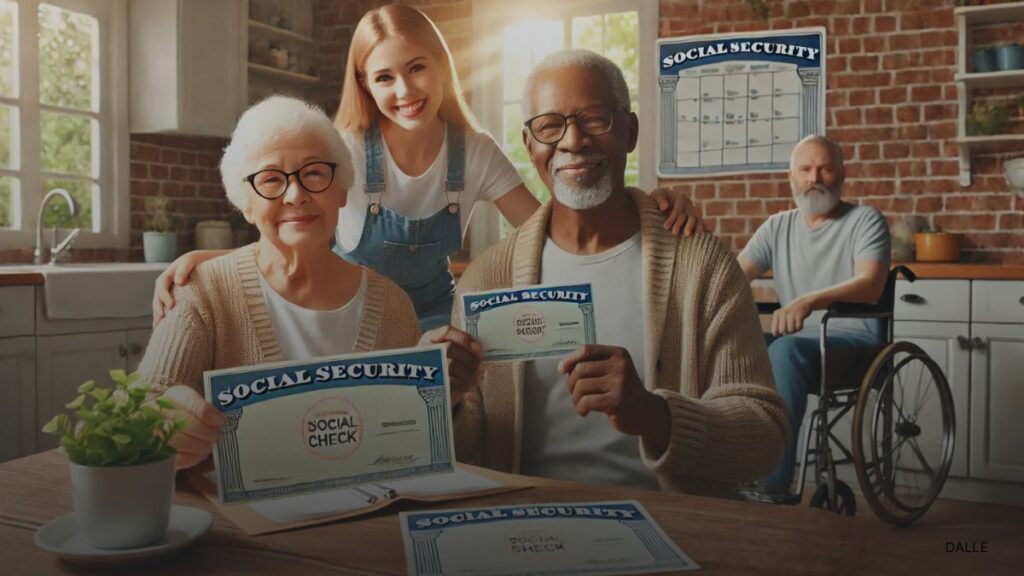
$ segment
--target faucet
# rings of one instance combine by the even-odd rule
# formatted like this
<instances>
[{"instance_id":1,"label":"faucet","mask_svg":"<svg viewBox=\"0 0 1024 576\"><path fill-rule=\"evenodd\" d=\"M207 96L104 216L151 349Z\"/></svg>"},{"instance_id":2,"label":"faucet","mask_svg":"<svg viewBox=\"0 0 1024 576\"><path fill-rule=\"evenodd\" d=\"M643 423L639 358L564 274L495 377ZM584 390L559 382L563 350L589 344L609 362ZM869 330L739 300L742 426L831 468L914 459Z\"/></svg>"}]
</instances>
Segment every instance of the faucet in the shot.
<instances>
[{"instance_id":1,"label":"faucet","mask_svg":"<svg viewBox=\"0 0 1024 576\"><path fill-rule=\"evenodd\" d=\"M36 229L36 240L34 254L34 264L43 264L42 252L43 244L43 222L45 211L51 199L56 196L64 199L69 206L72 217L77 216L80 208L77 203L68 191L60 188L56 188L47 193L44 197L39 210ZM60 244L56 244L56 235L57 227L54 225L51 246L51 257L50 264L55 264L62 253L70 249L71 244L80 232L79 228L73 229Z\"/></svg>"}]
</instances>

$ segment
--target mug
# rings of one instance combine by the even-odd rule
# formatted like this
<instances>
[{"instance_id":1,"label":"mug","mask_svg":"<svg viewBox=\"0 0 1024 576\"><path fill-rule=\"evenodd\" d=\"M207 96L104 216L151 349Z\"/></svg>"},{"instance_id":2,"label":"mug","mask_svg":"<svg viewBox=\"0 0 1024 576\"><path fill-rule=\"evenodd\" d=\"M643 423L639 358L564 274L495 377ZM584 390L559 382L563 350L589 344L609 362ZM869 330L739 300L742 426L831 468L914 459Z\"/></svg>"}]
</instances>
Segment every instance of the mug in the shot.
<instances>
[{"instance_id":1,"label":"mug","mask_svg":"<svg viewBox=\"0 0 1024 576\"><path fill-rule=\"evenodd\" d=\"M995 55L997 68L1002 71L1009 70L1024 69L1024 46L1014 44L999 47L996 51Z\"/></svg>"}]
</instances>

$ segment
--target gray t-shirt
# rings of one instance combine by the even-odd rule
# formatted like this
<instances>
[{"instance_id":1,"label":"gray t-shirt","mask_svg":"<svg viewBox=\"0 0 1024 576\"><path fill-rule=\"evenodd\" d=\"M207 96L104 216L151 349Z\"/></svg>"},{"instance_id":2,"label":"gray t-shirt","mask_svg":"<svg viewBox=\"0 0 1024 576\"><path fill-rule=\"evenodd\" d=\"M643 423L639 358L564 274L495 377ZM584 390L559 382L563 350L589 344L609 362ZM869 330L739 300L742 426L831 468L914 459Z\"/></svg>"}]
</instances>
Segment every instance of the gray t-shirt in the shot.
<instances>
[{"instance_id":1,"label":"gray t-shirt","mask_svg":"<svg viewBox=\"0 0 1024 576\"><path fill-rule=\"evenodd\" d=\"M838 216L810 229L797 208L775 214L760 226L740 254L761 268L773 270L775 289L781 304L786 305L803 294L833 286L854 277L854 262L869 260L881 261L888 269L891 260L889 228L884 218L875 208L844 203ZM847 329L877 333L877 321L861 319L837 319L829 322L829 329ZM820 321L825 311L819 310L814 312L805 320L803 332L817 335L820 330Z\"/></svg>"}]
</instances>

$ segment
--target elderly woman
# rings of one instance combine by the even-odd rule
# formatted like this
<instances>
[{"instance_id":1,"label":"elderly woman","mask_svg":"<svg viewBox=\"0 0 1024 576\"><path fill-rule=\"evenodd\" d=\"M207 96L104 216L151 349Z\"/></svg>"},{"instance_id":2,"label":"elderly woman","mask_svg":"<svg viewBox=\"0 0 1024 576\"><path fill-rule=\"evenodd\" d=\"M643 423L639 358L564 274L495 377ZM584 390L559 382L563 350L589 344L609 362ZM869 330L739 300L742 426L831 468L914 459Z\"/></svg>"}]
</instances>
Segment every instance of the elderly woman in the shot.
<instances>
[{"instance_id":1,"label":"elderly woman","mask_svg":"<svg viewBox=\"0 0 1024 576\"><path fill-rule=\"evenodd\" d=\"M176 403L189 426L176 440L179 469L193 466L207 457L220 434L223 416L202 397L202 375L205 370L364 351L414 346L421 338L416 313L406 293L386 278L336 256L330 246L354 174L349 152L326 114L299 100L275 95L255 105L242 115L221 162L222 180L230 201L261 234L258 242L202 264L196 270L191 283L179 289L179 303L154 332L139 370L165 397ZM423 335L422 342L454 342L448 349L453 397L479 379L479 344L460 331L445 327Z\"/></svg>"}]
</instances>

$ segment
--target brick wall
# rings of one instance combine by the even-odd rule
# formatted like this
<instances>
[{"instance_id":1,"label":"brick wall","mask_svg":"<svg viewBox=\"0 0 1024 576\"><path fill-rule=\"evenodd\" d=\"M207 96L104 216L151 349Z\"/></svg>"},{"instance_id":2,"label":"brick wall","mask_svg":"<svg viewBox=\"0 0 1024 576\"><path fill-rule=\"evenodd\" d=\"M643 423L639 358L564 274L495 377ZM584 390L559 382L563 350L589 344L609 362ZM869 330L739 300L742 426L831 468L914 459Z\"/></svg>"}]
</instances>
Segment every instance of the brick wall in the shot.
<instances>
[{"instance_id":1,"label":"brick wall","mask_svg":"<svg viewBox=\"0 0 1024 576\"><path fill-rule=\"evenodd\" d=\"M953 16L953 3L921 0L767 0L773 12L767 23L756 20L745 0L660 0L660 37L818 26L827 29L827 135L842 144L847 161L846 199L878 207L892 223L902 215L920 215L933 225L966 234L966 261L1024 264L1024 199L1007 187L1001 166L1004 160L1024 155L1024 147L1011 145L975 154L972 164L973 184L969 188L958 185L959 149L956 144L957 92L953 79L956 70L958 37ZM789 185L784 175L758 175L695 180L661 180L660 185L687 191L702 208L710 228L738 251L769 214L793 207ZM975 40L980 44L1024 38L1024 27L1017 25L977 31ZM992 99L1006 101L1010 95L1021 97L1024 89L991 93ZM1010 128L1016 132L1024 132L1019 118Z\"/></svg>"},{"instance_id":2,"label":"brick wall","mask_svg":"<svg viewBox=\"0 0 1024 576\"><path fill-rule=\"evenodd\" d=\"M169 135L133 134L131 138L130 249L129 259L142 260L142 234L145 229L146 199L161 194L169 198L172 211L178 218L178 252L181 254L194 248L194 230L197 222L209 219L226 220L234 210L228 201L220 179L219 164L226 140L221 138Z\"/></svg>"}]
</instances>

